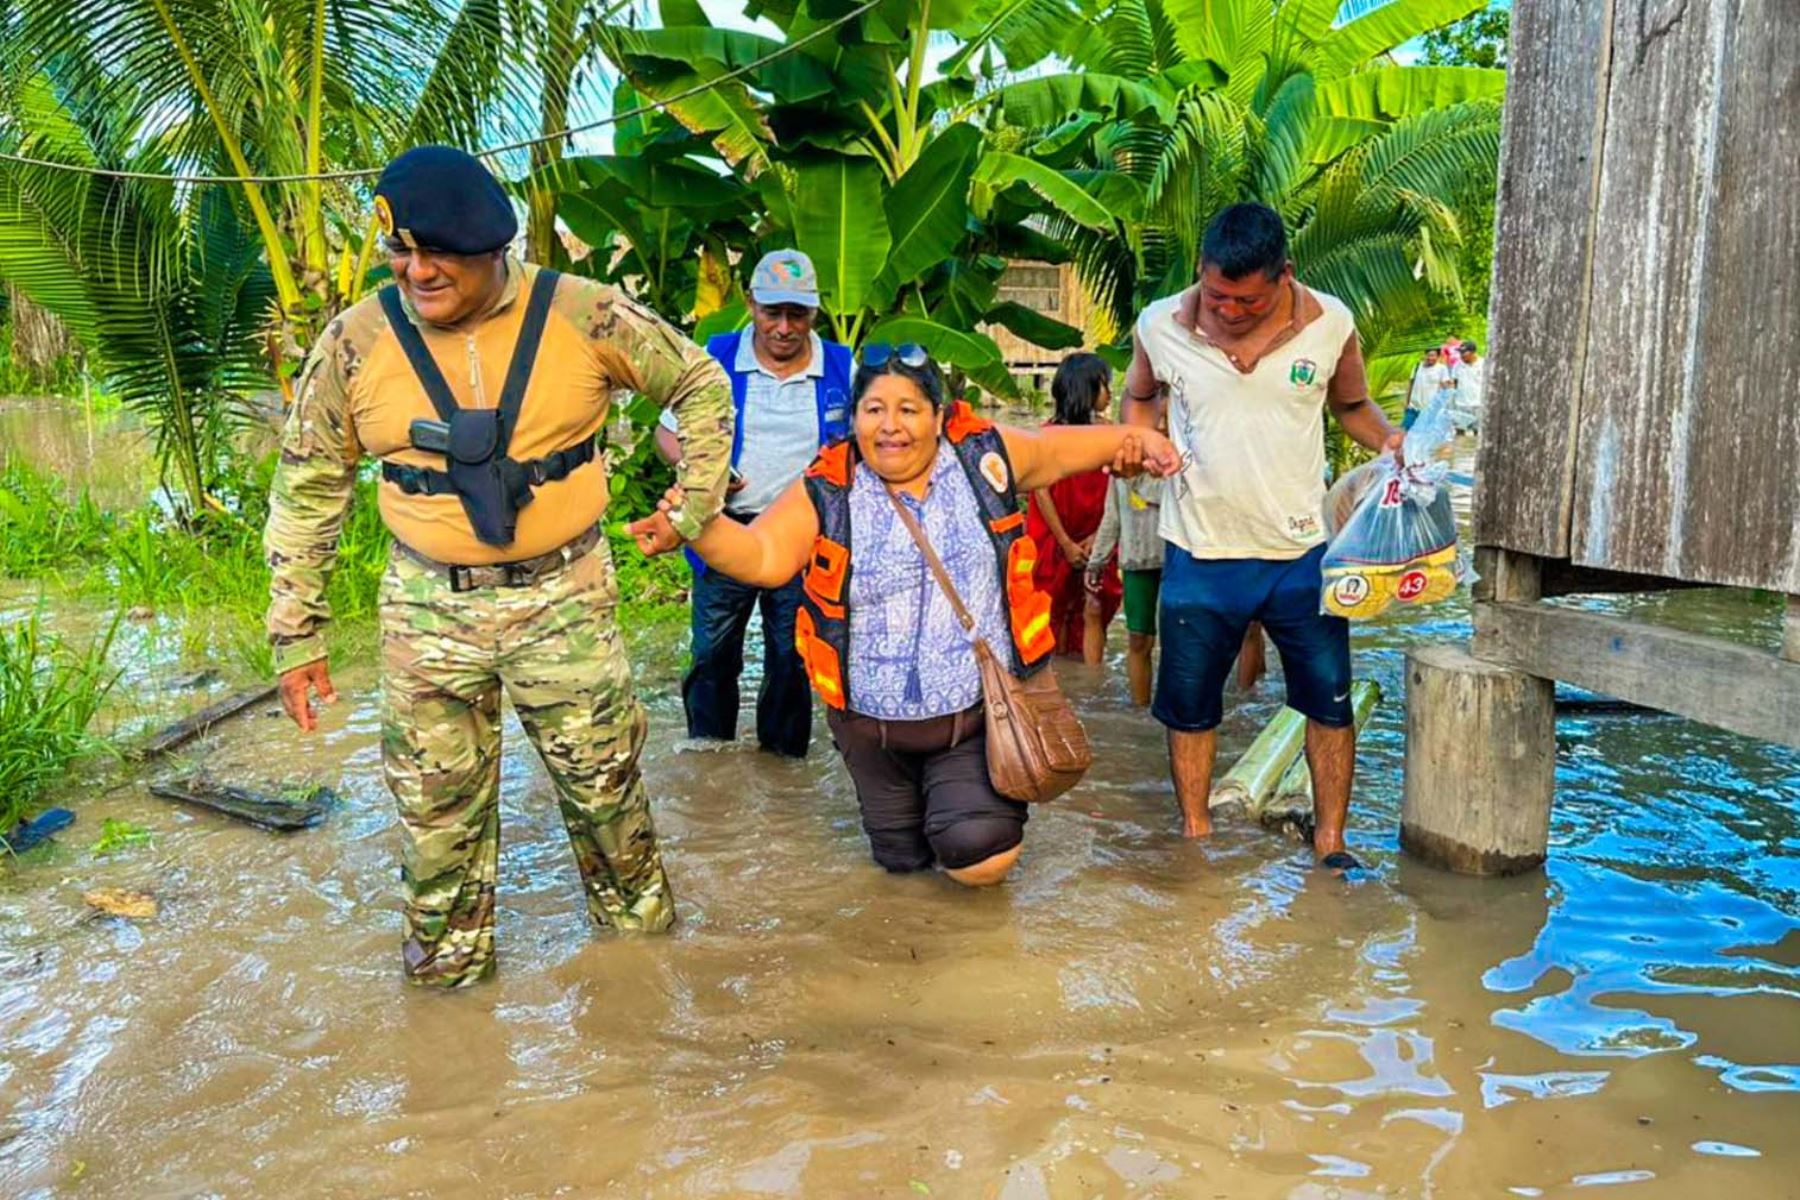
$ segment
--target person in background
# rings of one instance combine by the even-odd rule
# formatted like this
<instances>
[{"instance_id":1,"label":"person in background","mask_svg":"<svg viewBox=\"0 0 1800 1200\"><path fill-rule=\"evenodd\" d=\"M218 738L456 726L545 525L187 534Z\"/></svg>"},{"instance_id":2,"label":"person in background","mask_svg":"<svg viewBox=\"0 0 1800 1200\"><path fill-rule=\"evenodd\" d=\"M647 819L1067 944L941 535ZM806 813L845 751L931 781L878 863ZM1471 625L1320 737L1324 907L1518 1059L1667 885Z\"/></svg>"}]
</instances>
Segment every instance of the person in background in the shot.
<instances>
[{"instance_id":1,"label":"person in background","mask_svg":"<svg viewBox=\"0 0 1800 1200\"><path fill-rule=\"evenodd\" d=\"M1456 363L1449 369L1455 385L1454 414L1459 429L1478 430L1483 410L1485 373L1485 360L1480 356L1477 344L1464 338L1456 347Z\"/></svg>"},{"instance_id":2,"label":"person in background","mask_svg":"<svg viewBox=\"0 0 1800 1200\"><path fill-rule=\"evenodd\" d=\"M1035 432L994 425L961 402L945 405L943 378L922 347L869 344L853 382L853 438L825 448L805 473L750 525L714 519L691 544L713 567L751 585L768 586L804 570L798 641L815 688L826 705L831 734L849 770L875 862L893 873L940 868L966 887L999 884L1019 857L1028 806L996 793L987 769L982 686L975 647L900 513L919 524L985 641L1006 668L1021 678L1047 668L1055 646L1048 629L1049 600L1032 586L1035 543L1024 534L1018 494L1109 465L1119 474L1176 469L1173 448L1157 431L1113 424L1046 426ZM628 527L647 555L674 548L668 524L646 519ZM673 488L659 506L664 516L682 511L684 495Z\"/></svg>"},{"instance_id":3,"label":"person in background","mask_svg":"<svg viewBox=\"0 0 1800 1200\"><path fill-rule=\"evenodd\" d=\"M1356 867L1343 839L1355 763L1348 622L1320 611L1325 461L1320 419L1327 408L1352 440L1371 450L1401 452L1403 438L1371 400L1352 314L1342 302L1296 281L1280 214L1261 204L1236 204L1217 213L1204 232L1197 284L1147 307L1138 320L1126 390L1126 419L1147 429L1164 417L1182 469L1166 480L1159 530L1166 546L1159 619L1162 649L1152 714L1167 727L1172 770L1186 837L1210 834L1209 800L1225 680L1251 621L1260 620L1281 654L1289 706L1307 716L1306 753L1315 795L1314 855L1325 868Z\"/></svg>"},{"instance_id":4,"label":"person in background","mask_svg":"<svg viewBox=\"0 0 1800 1200\"><path fill-rule=\"evenodd\" d=\"M1130 479L1113 477L1107 493L1103 517L1089 552L1084 578L1091 599L1097 599L1102 592L1105 571L1116 550L1117 566L1122 578L1124 612L1127 631L1127 672L1133 703L1144 708L1151 700L1152 660L1164 546L1157 530L1164 482L1149 474Z\"/></svg>"},{"instance_id":5,"label":"person in background","mask_svg":"<svg viewBox=\"0 0 1800 1200\"><path fill-rule=\"evenodd\" d=\"M1409 389L1403 420L1403 429L1410 429L1426 406L1438 393L1446 378L1442 349L1434 346L1426 351L1421 363L1415 368Z\"/></svg>"},{"instance_id":6,"label":"person in background","mask_svg":"<svg viewBox=\"0 0 1800 1200\"><path fill-rule=\"evenodd\" d=\"M799 476L823 444L846 436L851 357L847 347L821 338L814 328L819 304L816 271L807 255L784 249L763 256L751 276L749 329L712 337L705 348L730 377L736 424L731 456L733 475L723 511L733 520L747 524ZM812 711L804 670L794 650L794 627L800 601L798 577L770 588L753 587L708 568L697 556L689 555L694 572L691 621L692 664L682 683L688 737L729 741L737 737L744 644L752 612L760 609L763 634L763 675L757 698L756 728L759 747L779 755L803 758L811 741ZM658 452L671 464L681 461L676 414L666 410L656 435Z\"/></svg>"},{"instance_id":7,"label":"person in background","mask_svg":"<svg viewBox=\"0 0 1800 1200\"><path fill-rule=\"evenodd\" d=\"M1104 630L1119 608L1123 590L1116 568L1109 567L1101 573L1098 589L1090 595L1083 574L1103 515L1109 480L1104 470L1096 469L1066 477L1050 487L1031 492L1026 530L1038 547L1035 585L1051 599L1051 627L1059 651L1098 664L1103 650ZM1096 355L1078 352L1062 361L1051 384L1055 412L1045 427L1073 427L1109 423L1111 367Z\"/></svg>"}]
</instances>

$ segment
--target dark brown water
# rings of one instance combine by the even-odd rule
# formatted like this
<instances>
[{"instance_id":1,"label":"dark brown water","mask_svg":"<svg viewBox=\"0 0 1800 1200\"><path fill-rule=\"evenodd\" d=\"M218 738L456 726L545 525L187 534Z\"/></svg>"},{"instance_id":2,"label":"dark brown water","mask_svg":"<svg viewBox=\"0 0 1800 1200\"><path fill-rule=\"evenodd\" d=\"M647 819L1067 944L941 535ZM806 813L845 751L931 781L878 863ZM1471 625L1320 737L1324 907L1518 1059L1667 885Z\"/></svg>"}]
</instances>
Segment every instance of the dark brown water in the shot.
<instances>
[{"instance_id":1,"label":"dark brown water","mask_svg":"<svg viewBox=\"0 0 1800 1200\"><path fill-rule=\"evenodd\" d=\"M223 774L322 779L347 798L323 828L283 838L152 800L137 781L65 797L82 815L60 850L0 871L0 1196L324 1196L1293 1197L1570 1195L1777 1197L1798 1194L1800 1093L1800 756L1668 718L1564 720L1551 862L1546 873L1509 881L1462 880L1412 865L1395 851L1400 761L1400 653L1412 639L1467 636L1459 603L1358 629L1358 666L1390 691L1365 738L1351 842L1373 867L1359 883L1310 872L1297 846L1229 821L1207 846L1181 842L1157 727L1128 705L1121 661L1063 676L1095 735L1098 763L1080 790L1033 816L1023 864L1004 888L971 894L937 877L889 877L868 863L847 778L821 734L806 764L679 746L678 636L640 632L635 644L654 729L645 762L683 918L672 937L630 941L590 931L547 781L510 721L504 783L498 980L462 995L421 994L399 983L395 818L380 782L373 674L351 671L320 735L306 740L265 710L233 722L191 756ZM1657 616L1763 638L1775 626L1767 609L1701 593L1658 603ZM152 892L161 912L142 924L87 916L80 893L101 885ZM1228 763L1279 703L1279 681L1236 703L1225 728ZM156 845L101 860L86 849L107 815L149 826Z\"/></svg>"}]
</instances>

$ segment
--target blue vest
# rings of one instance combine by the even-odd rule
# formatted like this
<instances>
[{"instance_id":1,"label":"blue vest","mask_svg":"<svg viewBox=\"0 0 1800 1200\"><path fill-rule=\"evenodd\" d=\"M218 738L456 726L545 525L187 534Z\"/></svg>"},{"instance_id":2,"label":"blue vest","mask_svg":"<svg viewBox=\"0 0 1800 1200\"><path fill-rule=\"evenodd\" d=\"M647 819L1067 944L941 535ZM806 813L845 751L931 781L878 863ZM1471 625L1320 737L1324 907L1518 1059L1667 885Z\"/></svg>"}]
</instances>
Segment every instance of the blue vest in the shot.
<instances>
[{"instance_id":1,"label":"blue vest","mask_svg":"<svg viewBox=\"0 0 1800 1200\"><path fill-rule=\"evenodd\" d=\"M820 447L849 435L849 395L853 362L849 348L837 343L821 339L824 357L823 374L815 379L815 400L819 424ZM742 337L751 336L751 330L716 335L707 342L706 350L725 370L731 381L734 415L734 427L731 466L738 466L741 456L744 433L744 413L749 372L739 371L736 366Z\"/></svg>"},{"instance_id":2,"label":"blue vest","mask_svg":"<svg viewBox=\"0 0 1800 1200\"><path fill-rule=\"evenodd\" d=\"M815 378L815 402L819 427L819 442L821 447L849 436L850 385L853 370L852 355L849 347L821 338L823 353L823 374ZM705 349L726 371L731 383L734 423L730 465L736 468L741 458L745 426L744 414L749 374L736 368L742 338L753 335L747 327L740 331L716 335L708 340ZM690 548L685 555L697 576L709 569Z\"/></svg>"}]
</instances>

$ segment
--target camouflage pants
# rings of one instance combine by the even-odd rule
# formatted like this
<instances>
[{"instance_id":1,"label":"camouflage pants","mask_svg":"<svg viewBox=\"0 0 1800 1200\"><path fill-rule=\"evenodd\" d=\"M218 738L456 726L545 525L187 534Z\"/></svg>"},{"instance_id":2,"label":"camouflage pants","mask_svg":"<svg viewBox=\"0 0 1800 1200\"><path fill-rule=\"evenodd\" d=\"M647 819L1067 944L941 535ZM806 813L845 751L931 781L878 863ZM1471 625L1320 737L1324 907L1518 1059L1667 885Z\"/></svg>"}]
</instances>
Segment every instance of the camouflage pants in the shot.
<instances>
[{"instance_id":1,"label":"camouflage pants","mask_svg":"<svg viewBox=\"0 0 1800 1200\"><path fill-rule=\"evenodd\" d=\"M498 800L502 687L550 774L584 885L590 914L601 924L632 931L664 931L673 920L673 898L666 878L638 765L647 719L633 691L630 669L615 618L617 592L605 543L562 572L531 586L452 593L447 580L396 551L384 581L381 601L384 769L405 831L402 870L405 910L404 964L409 981L451 987L473 983L490 972L494 957L495 894L499 836Z\"/></svg>"}]
</instances>

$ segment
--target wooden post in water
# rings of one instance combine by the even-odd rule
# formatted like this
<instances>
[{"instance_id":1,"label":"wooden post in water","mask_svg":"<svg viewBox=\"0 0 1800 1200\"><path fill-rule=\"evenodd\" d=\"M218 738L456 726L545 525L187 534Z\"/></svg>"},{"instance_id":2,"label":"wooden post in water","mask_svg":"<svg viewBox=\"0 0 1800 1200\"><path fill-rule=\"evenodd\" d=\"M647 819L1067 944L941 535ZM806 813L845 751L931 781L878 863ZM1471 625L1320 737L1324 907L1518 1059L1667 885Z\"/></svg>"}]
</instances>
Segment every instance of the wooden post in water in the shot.
<instances>
[{"instance_id":1,"label":"wooden post in water","mask_svg":"<svg viewBox=\"0 0 1800 1200\"><path fill-rule=\"evenodd\" d=\"M1459 646L1430 643L1408 650L1406 672L1406 757L1400 842L1404 851L1432 865L1468 875L1507 875L1540 867L1546 855L1555 766L1554 688L1552 682L1476 659Z\"/></svg>"}]
</instances>

